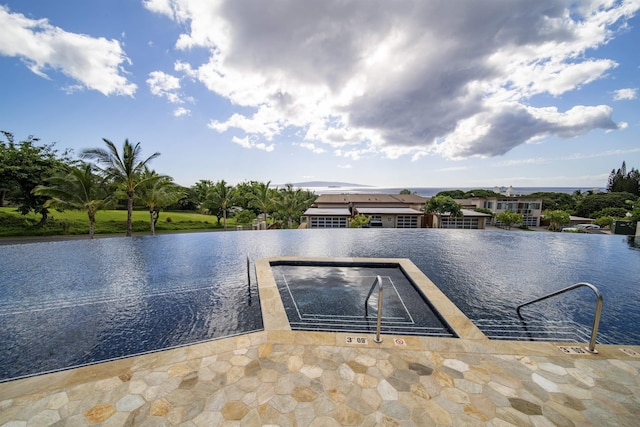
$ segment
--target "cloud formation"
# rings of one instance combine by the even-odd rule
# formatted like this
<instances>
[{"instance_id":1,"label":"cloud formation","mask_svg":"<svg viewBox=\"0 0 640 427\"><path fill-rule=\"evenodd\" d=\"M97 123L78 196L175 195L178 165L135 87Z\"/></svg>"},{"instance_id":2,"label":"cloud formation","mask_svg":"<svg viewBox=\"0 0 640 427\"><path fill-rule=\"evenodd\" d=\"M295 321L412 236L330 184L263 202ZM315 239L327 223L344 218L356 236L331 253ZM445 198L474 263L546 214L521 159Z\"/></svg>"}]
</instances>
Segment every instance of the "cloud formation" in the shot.
<instances>
[{"instance_id":1,"label":"cloud formation","mask_svg":"<svg viewBox=\"0 0 640 427\"><path fill-rule=\"evenodd\" d=\"M30 70L41 77L48 78L46 72L50 69L57 70L81 83L83 87L98 91L105 95L134 95L137 86L129 81L124 75L123 65L130 63L119 42L100 37L96 38L86 35L67 32L50 24L47 19L34 20L17 13L11 13L7 7L0 4L0 55L20 57ZM78 89L78 85L71 85L65 90L73 91Z\"/></svg>"},{"instance_id":2,"label":"cloud formation","mask_svg":"<svg viewBox=\"0 0 640 427\"><path fill-rule=\"evenodd\" d=\"M176 41L176 49L204 48L212 52L207 62L198 64L177 63L174 69L199 81L210 90L243 108L225 120L212 120L208 126L220 132L236 129L255 139L269 141L293 129L302 130L305 142L315 147L325 146L337 155L355 159L379 153L389 157L411 156L413 160L434 153L450 158L499 156L522 144L549 136L574 137L596 129L615 130L620 126L612 120L612 109L605 105L575 105L563 110L554 105L538 106L531 99L539 95L560 96L606 76L618 64L611 59L594 57L597 48L611 40L640 7L638 0L588 0L577 2L561 0L464 2L407 0L373 0L365 2L334 0L312 1L288 0L273 2L261 1L147 0L144 4L151 11L165 15L181 23L186 30Z\"/></svg>"},{"instance_id":3,"label":"cloud formation","mask_svg":"<svg viewBox=\"0 0 640 427\"><path fill-rule=\"evenodd\" d=\"M612 98L616 101L623 100L632 100L637 99L637 93L638 89L636 88L626 88L624 89L620 89L615 91L614 94L614 98Z\"/></svg>"},{"instance_id":4,"label":"cloud formation","mask_svg":"<svg viewBox=\"0 0 640 427\"><path fill-rule=\"evenodd\" d=\"M152 94L159 97L163 97L167 99L167 101L173 104L185 104L185 97L180 92L180 79L176 77L160 71L154 71L149 73L149 77L146 81ZM179 107L174 110L174 116L177 117L185 116L190 114L190 110L183 107ZM191 101L193 99L187 98Z\"/></svg>"}]
</instances>

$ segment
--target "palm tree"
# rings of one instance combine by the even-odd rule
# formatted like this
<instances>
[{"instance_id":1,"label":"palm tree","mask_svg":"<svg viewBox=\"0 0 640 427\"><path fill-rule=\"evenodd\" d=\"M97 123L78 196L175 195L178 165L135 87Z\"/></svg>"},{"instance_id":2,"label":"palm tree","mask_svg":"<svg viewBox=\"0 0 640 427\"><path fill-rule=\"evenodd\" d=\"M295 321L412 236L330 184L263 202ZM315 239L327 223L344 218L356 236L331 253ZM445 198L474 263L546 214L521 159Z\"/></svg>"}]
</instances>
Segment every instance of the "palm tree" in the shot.
<instances>
[{"instance_id":1,"label":"palm tree","mask_svg":"<svg viewBox=\"0 0 640 427\"><path fill-rule=\"evenodd\" d=\"M86 163L77 167L72 167L49 178L47 186L40 185L33 190L34 194L51 198L44 205L60 209L86 210L89 220L89 238L94 239L96 212L105 208L113 202L113 197L107 193L104 179L93 173L93 168L91 164Z\"/></svg>"},{"instance_id":2,"label":"palm tree","mask_svg":"<svg viewBox=\"0 0 640 427\"><path fill-rule=\"evenodd\" d=\"M249 206L254 208L259 209L263 216L265 221L266 221L268 215L273 208L274 203L273 190L269 188L270 184L270 180L266 183L254 183L253 188L253 193L249 197Z\"/></svg>"},{"instance_id":3,"label":"palm tree","mask_svg":"<svg viewBox=\"0 0 640 427\"><path fill-rule=\"evenodd\" d=\"M293 218L301 216L305 209L311 205L315 199L315 195L313 192L303 191L300 189L293 189L293 184L286 184L284 189L278 190L278 196L275 201L275 207L277 212L287 220L288 228L293 228Z\"/></svg>"},{"instance_id":4,"label":"palm tree","mask_svg":"<svg viewBox=\"0 0 640 427\"><path fill-rule=\"evenodd\" d=\"M145 171L141 175L141 181L143 184L139 185L134 198L149 208L150 222L150 230L152 235L155 235L155 226L159 217L160 209L176 202L185 195L182 188L172 182L172 178L160 174L145 167Z\"/></svg>"},{"instance_id":5,"label":"palm tree","mask_svg":"<svg viewBox=\"0 0 640 427\"><path fill-rule=\"evenodd\" d=\"M107 178L122 185L127 196L127 222L126 237L132 236L132 217L134 196L136 188L145 181L141 180L141 175L147 163L161 154L157 152L143 160L141 160L140 146L139 142L132 146L126 138L123 148L121 156L114 144L103 137L103 140L107 146L107 149L96 148L83 151L82 157L96 160L98 164L103 165L102 170Z\"/></svg>"},{"instance_id":6,"label":"palm tree","mask_svg":"<svg viewBox=\"0 0 640 427\"><path fill-rule=\"evenodd\" d=\"M227 211L230 206L234 203L235 197L235 192L233 186L228 185L223 179L215 184L211 191L210 196L210 203L223 213L224 229L227 230Z\"/></svg>"},{"instance_id":7,"label":"palm tree","mask_svg":"<svg viewBox=\"0 0 640 427\"><path fill-rule=\"evenodd\" d=\"M209 214L213 215L213 208L210 201L211 199L211 195L214 184L211 180L201 180L191 187L191 189L197 201L199 207L202 211L206 210Z\"/></svg>"}]
</instances>

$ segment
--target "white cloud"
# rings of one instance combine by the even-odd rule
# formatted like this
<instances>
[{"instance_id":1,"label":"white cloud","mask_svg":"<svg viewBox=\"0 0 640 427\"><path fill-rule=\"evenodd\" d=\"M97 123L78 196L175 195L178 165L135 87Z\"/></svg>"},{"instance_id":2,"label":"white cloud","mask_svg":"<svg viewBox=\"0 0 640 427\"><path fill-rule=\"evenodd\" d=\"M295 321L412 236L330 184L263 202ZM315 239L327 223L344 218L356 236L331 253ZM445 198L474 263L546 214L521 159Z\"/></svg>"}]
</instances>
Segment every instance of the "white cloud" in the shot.
<instances>
[{"instance_id":1,"label":"white cloud","mask_svg":"<svg viewBox=\"0 0 640 427\"><path fill-rule=\"evenodd\" d=\"M627 88L623 89L615 90L613 99L616 101L623 100L633 100L637 99L637 93L638 89L636 88Z\"/></svg>"},{"instance_id":2,"label":"white cloud","mask_svg":"<svg viewBox=\"0 0 640 427\"><path fill-rule=\"evenodd\" d=\"M297 143L298 146L305 148L317 154L324 153L326 150L320 147L317 147L315 144L311 143Z\"/></svg>"},{"instance_id":3,"label":"white cloud","mask_svg":"<svg viewBox=\"0 0 640 427\"><path fill-rule=\"evenodd\" d=\"M183 104L188 101L188 102L193 103L194 102L193 98L184 96L180 91L180 79L174 76L165 73L161 71L154 71L149 73L149 77L146 81L152 94L156 96L166 98L169 103L176 104ZM188 108L182 107L175 108L173 112L174 117L190 116L191 112Z\"/></svg>"},{"instance_id":4,"label":"white cloud","mask_svg":"<svg viewBox=\"0 0 640 427\"><path fill-rule=\"evenodd\" d=\"M152 94L161 97L166 97L169 102L174 103L181 103L183 102L177 92L180 88L180 81L177 77L169 75L160 71L154 71L149 73L149 77L146 81Z\"/></svg>"},{"instance_id":5,"label":"white cloud","mask_svg":"<svg viewBox=\"0 0 640 427\"><path fill-rule=\"evenodd\" d=\"M179 107L175 109L173 114L174 114L175 117L189 116L191 113L191 111L190 110L183 107Z\"/></svg>"},{"instance_id":6,"label":"white cloud","mask_svg":"<svg viewBox=\"0 0 640 427\"><path fill-rule=\"evenodd\" d=\"M537 95L560 96L608 76L619 64L611 59L592 56L622 30L640 7L640 1L587 0L575 2L561 0L465 2L463 8L457 2L412 0L363 3L338 0L308 1L299 0L261 1L148 0L144 3L149 10L169 16L182 24L186 31L176 41L177 49L207 49L212 55L202 64L177 63L175 69L203 83L209 89L241 108L224 120L211 120L209 126L221 133L234 128L257 140L271 141L291 129L302 130L305 142L319 148L324 143L337 155L354 160L377 154L392 158L410 155L413 161L434 153L450 158L500 156L520 145L551 136L569 138L598 129L613 130L622 127L612 120L612 109L605 105L574 105L560 109L552 101L546 106L531 106L530 99Z\"/></svg>"},{"instance_id":7,"label":"white cloud","mask_svg":"<svg viewBox=\"0 0 640 427\"><path fill-rule=\"evenodd\" d=\"M268 145L260 142L256 142L252 140L248 135L243 138L239 138L235 136L232 139L233 142L245 148L249 149L254 148L265 151L270 152L274 150L275 146L273 143Z\"/></svg>"},{"instance_id":8,"label":"white cloud","mask_svg":"<svg viewBox=\"0 0 640 427\"><path fill-rule=\"evenodd\" d=\"M96 38L86 35L67 32L50 24L47 19L34 20L17 13L11 13L7 7L0 4L0 55L18 57L22 59L30 70L41 77L48 78L47 70L57 70L81 83L83 87L98 91L105 95L134 95L137 86L126 79L123 65L130 63L119 42L100 37ZM66 88L77 89L77 85L70 85Z\"/></svg>"}]
</instances>

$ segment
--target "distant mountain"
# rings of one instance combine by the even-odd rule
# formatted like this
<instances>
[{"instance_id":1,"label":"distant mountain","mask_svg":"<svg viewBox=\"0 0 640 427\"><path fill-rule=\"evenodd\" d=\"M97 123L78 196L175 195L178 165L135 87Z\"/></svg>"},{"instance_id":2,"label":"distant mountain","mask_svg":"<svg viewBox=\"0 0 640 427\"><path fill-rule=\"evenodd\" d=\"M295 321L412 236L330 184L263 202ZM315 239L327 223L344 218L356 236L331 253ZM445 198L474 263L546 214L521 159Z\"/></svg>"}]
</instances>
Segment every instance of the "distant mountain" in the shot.
<instances>
[{"instance_id":1,"label":"distant mountain","mask_svg":"<svg viewBox=\"0 0 640 427\"><path fill-rule=\"evenodd\" d=\"M355 187L368 187L370 186L360 184L348 183L343 182L321 181L308 181L306 182L300 182L291 184L295 187L309 188L322 187L350 187L348 188Z\"/></svg>"}]
</instances>

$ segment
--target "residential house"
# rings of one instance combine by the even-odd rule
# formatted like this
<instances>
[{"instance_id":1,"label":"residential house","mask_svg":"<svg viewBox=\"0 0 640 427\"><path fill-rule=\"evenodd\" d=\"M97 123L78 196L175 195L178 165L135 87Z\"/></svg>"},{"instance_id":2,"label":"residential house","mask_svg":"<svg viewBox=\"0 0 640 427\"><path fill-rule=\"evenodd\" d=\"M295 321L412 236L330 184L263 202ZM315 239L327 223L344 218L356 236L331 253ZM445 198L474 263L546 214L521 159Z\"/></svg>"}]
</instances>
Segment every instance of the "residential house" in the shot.
<instances>
[{"instance_id":1,"label":"residential house","mask_svg":"<svg viewBox=\"0 0 640 427\"><path fill-rule=\"evenodd\" d=\"M481 208L487 209L496 214L506 211L510 211L523 215L524 225L530 227L536 227L540 226L540 222L542 215L542 198L527 196L505 197L476 197L465 199L456 200L463 208L471 210ZM500 225L498 222L496 225Z\"/></svg>"},{"instance_id":2,"label":"residential house","mask_svg":"<svg viewBox=\"0 0 640 427\"><path fill-rule=\"evenodd\" d=\"M467 229L485 229L487 224L491 223L492 215L462 208L461 211L463 216L459 217L452 217L450 213L438 214L430 214L427 219L429 227L436 228Z\"/></svg>"},{"instance_id":3,"label":"residential house","mask_svg":"<svg viewBox=\"0 0 640 427\"><path fill-rule=\"evenodd\" d=\"M324 194L319 196L311 207L304 212L302 219L307 228L348 228L348 219L356 215L363 214L371 218L368 227L395 228L421 228L425 227L424 216L424 206L428 198L412 194L407 195L377 194Z\"/></svg>"}]
</instances>

